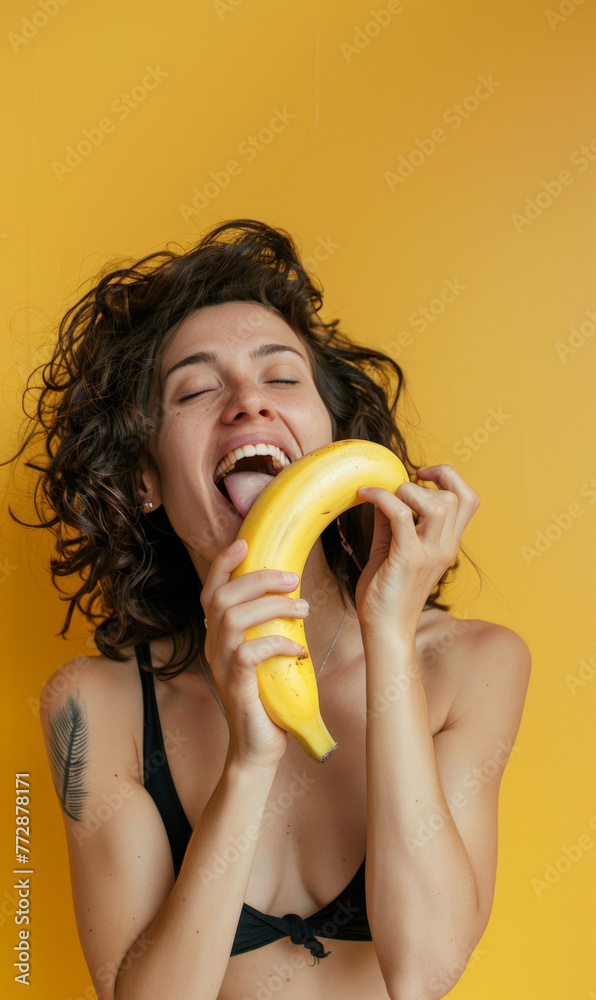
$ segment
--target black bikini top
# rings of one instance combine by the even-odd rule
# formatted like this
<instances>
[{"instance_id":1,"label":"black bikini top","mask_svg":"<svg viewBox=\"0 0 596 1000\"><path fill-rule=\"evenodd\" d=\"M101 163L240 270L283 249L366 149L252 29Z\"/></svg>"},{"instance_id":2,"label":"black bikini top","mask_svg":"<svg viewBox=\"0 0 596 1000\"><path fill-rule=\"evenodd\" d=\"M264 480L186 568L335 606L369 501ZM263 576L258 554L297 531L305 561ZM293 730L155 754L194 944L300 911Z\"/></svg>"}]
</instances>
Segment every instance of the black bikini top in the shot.
<instances>
[{"instance_id":1,"label":"black bikini top","mask_svg":"<svg viewBox=\"0 0 596 1000\"><path fill-rule=\"evenodd\" d=\"M365 890L365 859L361 866L344 890L331 902L315 913L305 918L291 912L280 918L265 914L247 904L243 904L231 953L232 956L253 950L289 935L294 944L304 945L316 961L328 955L316 937L371 941L371 934L367 918ZM142 684L144 713L143 752L143 783L158 808L170 843L175 874L177 878L192 830L174 785L166 754L157 706L153 676L143 666L151 666L150 646L147 641L134 646Z\"/></svg>"}]
</instances>

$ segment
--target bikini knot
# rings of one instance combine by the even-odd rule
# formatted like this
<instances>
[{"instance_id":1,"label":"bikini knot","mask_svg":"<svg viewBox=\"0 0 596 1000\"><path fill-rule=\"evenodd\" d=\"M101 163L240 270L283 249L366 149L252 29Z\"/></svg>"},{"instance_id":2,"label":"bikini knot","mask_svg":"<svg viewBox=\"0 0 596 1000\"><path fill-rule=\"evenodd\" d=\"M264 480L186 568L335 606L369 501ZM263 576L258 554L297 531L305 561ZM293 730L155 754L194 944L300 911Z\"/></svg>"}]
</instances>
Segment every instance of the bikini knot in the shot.
<instances>
[{"instance_id":1,"label":"bikini knot","mask_svg":"<svg viewBox=\"0 0 596 1000\"><path fill-rule=\"evenodd\" d=\"M302 945L309 950L317 964L321 958L327 957L330 953L325 951L323 946L319 940L315 937L313 932L305 920L298 915L290 913L285 915L283 919L288 922L289 928L289 932L292 943Z\"/></svg>"}]
</instances>

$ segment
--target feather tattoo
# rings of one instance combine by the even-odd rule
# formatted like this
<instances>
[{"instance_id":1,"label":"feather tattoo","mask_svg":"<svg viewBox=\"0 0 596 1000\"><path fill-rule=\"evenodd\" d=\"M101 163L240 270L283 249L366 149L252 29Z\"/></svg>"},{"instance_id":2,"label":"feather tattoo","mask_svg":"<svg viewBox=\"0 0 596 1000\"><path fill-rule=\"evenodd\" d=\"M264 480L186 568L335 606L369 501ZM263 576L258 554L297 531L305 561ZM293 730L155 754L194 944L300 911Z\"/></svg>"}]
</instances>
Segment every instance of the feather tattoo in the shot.
<instances>
[{"instance_id":1,"label":"feather tattoo","mask_svg":"<svg viewBox=\"0 0 596 1000\"><path fill-rule=\"evenodd\" d=\"M63 810L72 820L81 821L84 802L87 795L84 784L84 774L87 766L86 753L88 737L88 728L85 707L69 694L66 704L57 712L49 717L49 739L52 770L56 790Z\"/></svg>"}]
</instances>

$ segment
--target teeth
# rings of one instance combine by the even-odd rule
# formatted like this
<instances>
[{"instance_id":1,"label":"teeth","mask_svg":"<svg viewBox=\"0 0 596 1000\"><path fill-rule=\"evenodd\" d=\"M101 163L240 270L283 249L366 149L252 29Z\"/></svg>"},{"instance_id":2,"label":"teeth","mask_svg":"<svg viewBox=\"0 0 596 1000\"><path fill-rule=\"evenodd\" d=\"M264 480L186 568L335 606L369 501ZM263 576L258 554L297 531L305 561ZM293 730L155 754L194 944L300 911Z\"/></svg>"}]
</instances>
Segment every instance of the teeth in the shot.
<instances>
[{"instance_id":1,"label":"teeth","mask_svg":"<svg viewBox=\"0 0 596 1000\"><path fill-rule=\"evenodd\" d=\"M276 472L291 464L291 461L284 451L278 447L262 443L254 445L249 444L233 450L223 457L215 470L214 479L215 483L233 469L237 461L243 457L252 457L256 455L268 455L272 457L273 461L273 467Z\"/></svg>"}]
</instances>

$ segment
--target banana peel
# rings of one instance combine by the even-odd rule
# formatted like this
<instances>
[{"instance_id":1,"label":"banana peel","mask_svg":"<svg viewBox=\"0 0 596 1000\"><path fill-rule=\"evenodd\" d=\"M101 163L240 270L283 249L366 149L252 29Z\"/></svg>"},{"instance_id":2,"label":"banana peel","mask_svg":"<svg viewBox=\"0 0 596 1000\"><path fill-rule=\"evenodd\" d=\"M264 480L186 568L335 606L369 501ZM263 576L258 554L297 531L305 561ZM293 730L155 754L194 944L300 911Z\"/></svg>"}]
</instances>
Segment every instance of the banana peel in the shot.
<instances>
[{"instance_id":1,"label":"banana peel","mask_svg":"<svg viewBox=\"0 0 596 1000\"><path fill-rule=\"evenodd\" d=\"M321 447L303 456L277 474L251 506L237 535L249 544L245 560L231 573L231 579L256 570L270 568L295 572L300 580L309 551L326 526L346 510L364 502L356 493L361 486L381 486L394 493L402 483L409 482L409 476L403 464L395 454L382 445L364 440L348 439ZM302 619L278 618L249 629L244 638L248 640L282 634L300 644L304 651L297 656L276 655L265 658L257 665L256 671L261 701L272 721L293 736L308 755L319 762L324 762L337 746L321 718L316 677L308 648ZM300 597L300 585L287 596Z\"/></svg>"}]
</instances>

